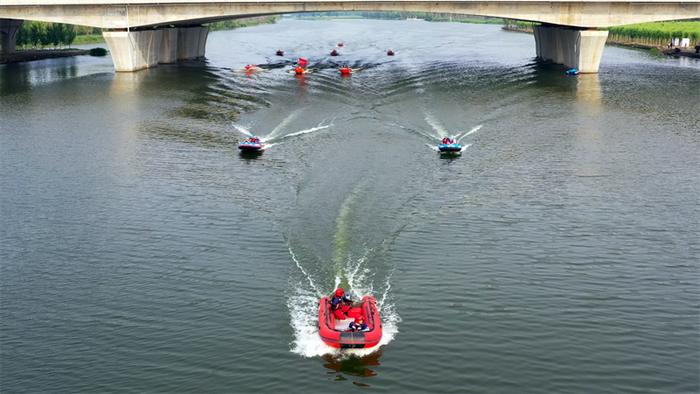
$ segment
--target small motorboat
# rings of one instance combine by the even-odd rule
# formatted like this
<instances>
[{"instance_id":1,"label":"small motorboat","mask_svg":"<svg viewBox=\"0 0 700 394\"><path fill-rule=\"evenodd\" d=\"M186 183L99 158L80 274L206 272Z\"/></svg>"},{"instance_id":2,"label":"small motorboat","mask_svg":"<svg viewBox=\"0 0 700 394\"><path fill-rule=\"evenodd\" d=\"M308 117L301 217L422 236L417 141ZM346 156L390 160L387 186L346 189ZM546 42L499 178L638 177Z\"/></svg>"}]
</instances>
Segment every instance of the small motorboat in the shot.
<instances>
[{"instance_id":1,"label":"small motorboat","mask_svg":"<svg viewBox=\"0 0 700 394\"><path fill-rule=\"evenodd\" d=\"M344 320L337 320L331 310L331 300L327 297L321 298L319 305L319 314L318 321L320 337L326 345L336 348L370 348L379 344L382 336L382 327L378 308L376 304L376 299L372 296L364 296L358 305L354 305L347 312L348 319ZM362 317L367 325L367 329L360 331L353 331L349 329L349 325L356 317Z\"/></svg>"},{"instance_id":2,"label":"small motorboat","mask_svg":"<svg viewBox=\"0 0 700 394\"><path fill-rule=\"evenodd\" d=\"M276 52L276 56L284 56L284 51L280 49L279 48Z\"/></svg>"},{"instance_id":3,"label":"small motorboat","mask_svg":"<svg viewBox=\"0 0 700 394\"><path fill-rule=\"evenodd\" d=\"M579 70L576 68L572 68L565 71L565 75L570 76L574 76L579 74Z\"/></svg>"},{"instance_id":4,"label":"small motorboat","mask_svg":"<svg viewBox=\"0 0 700 394\"><path fill-rule=\"evenodd\" d=\"M387 56L394 56L395 54L395 53L392 49L388 49L390 50L387 50Z\"/></svg>"},{"instance_id":5,"label":"small motorboat","mask_svg":"<svg viewBox=\"0 0 700 394\"><path fill-rule=\"evenodd\" d=\"M437 146L438 151L442 153L459 153L462 149L462 145L453 139L448 137L444 137L441 142Z\"/></svg>"},{"instance_id":6,"label":"small motorboat","mask_svg":"<svg viewBox=\"0 0 700 394\"><path fill-rule=\"evenodd\" d=\"M337 50L333 49L330 53L330 56L339 56L339 52Z\"/></svg>"},{"instance_id":7,"label":"small motorboat","mask_svg":"<svg viewBox=\"0 0 700 394\"><path fill-rule=\"evenodd\" d=\"M238 148L243 153L258 153L264 151L264 146L260 140L260 138L252 137L239 143Z\"/></svg>"}]
</instances>

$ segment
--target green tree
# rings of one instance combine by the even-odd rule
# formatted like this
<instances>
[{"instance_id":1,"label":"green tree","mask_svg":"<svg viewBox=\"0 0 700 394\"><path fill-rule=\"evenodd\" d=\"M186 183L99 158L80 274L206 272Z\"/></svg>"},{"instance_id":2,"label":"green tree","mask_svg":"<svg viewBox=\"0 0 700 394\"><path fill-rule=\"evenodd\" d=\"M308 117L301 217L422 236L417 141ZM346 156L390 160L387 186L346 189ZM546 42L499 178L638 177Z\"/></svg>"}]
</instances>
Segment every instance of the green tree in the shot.
<instances>
[{"instance_id":1,"label":"green tree","mask_svg":"<svg viewBox=\"0 0 700 394\"><path fill-rule=\"evenodd\" d=\"M64 25L63 28L63 43L68 46L70 46L74 41L77 35L77 31L73 25Z\"/></svg>"}]
</instances>

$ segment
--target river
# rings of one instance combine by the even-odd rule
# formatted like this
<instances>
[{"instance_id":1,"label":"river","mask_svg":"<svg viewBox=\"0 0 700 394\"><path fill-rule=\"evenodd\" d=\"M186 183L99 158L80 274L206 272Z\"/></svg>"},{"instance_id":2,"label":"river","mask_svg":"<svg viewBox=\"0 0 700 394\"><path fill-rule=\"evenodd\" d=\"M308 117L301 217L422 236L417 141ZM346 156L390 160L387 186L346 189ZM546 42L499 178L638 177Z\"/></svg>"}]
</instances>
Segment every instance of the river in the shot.
<instances>
[{"instance_id":1,"label":"river","mask_svg":"<svg viewBox=\"0 0 700 394\"><path fill-rule=\"evenodd\" d=\"M562 68L535 63L533 36L501 31L499 26L411 21L281 19L280 23L209 34L206 62L188 62L135 73L114 73L110 58L79 57L0 66L0 389L3 393L76 392L335 392L624 393L698 393L700 356L700 205L700 61L651 56L645 51L606 47L599 74L566 77ZM334 352L317 338L317 299L341 282L356 296L375 294L384 320L384 338L380 349ZM235 144L252 131L271 146L258 157L240 156ZM445 134L458 135L466 148L459 157L439 157L433 146ZM297 55L309 58L313 72L299 78L287 72ZM266 71L249 75L240 71L246 63L265 64ZM338 76L338 63L360 69L347 79ZM337 59L327 55L342 40ZM286 58L273 56L278 47L286 51Z\"/></svg>"}]
</instances>

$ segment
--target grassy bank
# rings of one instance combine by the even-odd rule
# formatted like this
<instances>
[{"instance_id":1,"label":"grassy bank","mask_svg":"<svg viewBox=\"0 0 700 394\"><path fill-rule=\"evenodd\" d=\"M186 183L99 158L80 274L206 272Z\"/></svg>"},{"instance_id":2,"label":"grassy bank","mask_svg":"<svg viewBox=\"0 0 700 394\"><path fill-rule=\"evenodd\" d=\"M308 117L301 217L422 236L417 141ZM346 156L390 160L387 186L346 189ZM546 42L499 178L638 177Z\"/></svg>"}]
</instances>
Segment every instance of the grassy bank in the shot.
<instances>
[{"instance_id":1,"label":"grassy bank","mask_svg":"<svg viewBox=\"0 0 700 394\"><path fill-rule=\"evenodd\" d=\"M656 47L665 46L674 38L689 38L691 47L700 44L700 21L676 21L672 22L656 22L613 27L609 28L609 35L606 43L612 44L625 45L639 47ZM504 29L515 31L531 32L536 23L508 20L504 25Z\"/></svg>"},{"instance_id":2,"label":"grassy bank","mask_svg":"<svg viewBox=\"0 0 700 394\"><path fill-rule=\"evenodd\" d=\"M661 22L638 24L614 27L610 27L608 41L614 43L621 44L630 43L647 45L652 46L660 46L667 45L674 38L690 38L691 47L700 44L700 21L679 21L677 22Z\"/></svg>"},{"instance_id":3,"label":"grassy bank","mask_svg":"<svg viewBox=\"0 0 700 394\"><path fill-rule=\"evenodd\" d=\"M264 16L262 17L242 18L223 21L213 23L209 24L210 31L229 30L240 28L260 25L265 24L274 24L279 20L279 16Z\"/></svg>"},{"instance_id":4,"label":"grassy bank","mask_svg":"<svg viewBox=\"0 0 700 394\"><path fill-rule=\"evenodd\" d=\"M100 43L104 43L103 35L99 34L87 34L83 35L77 35L73 43L73 44L78 45L89 44Z\"/></svg>"}]
</instances>

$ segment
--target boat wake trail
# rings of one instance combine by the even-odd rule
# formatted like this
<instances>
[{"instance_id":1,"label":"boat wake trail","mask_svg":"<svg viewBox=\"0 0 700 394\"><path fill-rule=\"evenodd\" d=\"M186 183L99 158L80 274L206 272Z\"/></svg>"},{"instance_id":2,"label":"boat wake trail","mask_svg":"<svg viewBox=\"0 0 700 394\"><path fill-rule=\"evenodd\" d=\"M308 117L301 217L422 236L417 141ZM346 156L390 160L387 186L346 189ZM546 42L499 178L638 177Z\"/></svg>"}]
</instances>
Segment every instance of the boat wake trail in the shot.
<instances>
[{"instance_id":1,"label":"boat wake trail","mask_svg":"<svg viewBox=\"0 0 700 394\"><path fill-rule=\"evenodd\" d=\"M468 131L462 134L457 134L454 138L456 142L460 142L462 138L463 138L476 132L481 129L483 125L478 125Z\"/></svg>"},{"instance_id":2,"label":"boat wake trail","mask_svg":"<svg viewBox=\"0 0 700 394\"><path fill-rule=\"evenodd\" d=\"M280 132L286 128L292 120L294 120L304 109L298 109L292 112L275 127L265 139L271 140L279 136Z\"/></svg>"},{"instance_id":3,"label":"boat wake trail","mask_svg":"<svg viewBox=\"0 0 700 394\"><path fill-rule=\"evenodd\" d=\"M429 125L433 128L434 134L431 133L430 136L437 139L441 139L442 137L447 136L449 132L446 129L430 112L426 112L424 119Z\"/></svg>"},{"instance_id":4,"label":"boat wake trail","mask_svg":"<svg viewBox=\"0 0 700 394\"><path fill-rule=\"evenodd\" d=\"M334 124L325 124L321 123L314 127L297 131L290 134L280 135L280 130L296 116L293 112L292 115L288 116L283 122L272 130L270 134L263 136L258 136L262 142L266 143L266 148L268 149L273 146L281 144L286 139L330 128ZM252 132L241 125L233 124L237 131L246 136L251 137L255 135Z\"/></svg>"},{"instance_id":5,"label":"boat wake trail","mask_svg":"<svg viewBox=\"0 0 700 394\"><path fill-rule=\"evenodd\" d=\"M326 125L319 124L318 126L307 129L302 130L288 134L285 135L275 139L280 140L281 140L292 137L305 134L312 133L316 131L323 130L328 128L332 126L332 124ZM269 139L273 141L273 138Z\"/></svg>"},{"instance_id":6,"label":"boat wake trail","mask_svg":"<svg viewBox=\"0 0 700 394\"><path fill-rule=\"evenodd\" d=\"M353 230L353 212L365 187L365 182L360 182L346 198L341 205L336 222L336 228L333 240L334 248L332 259L325 264L318 264L318 260L311 256L305 261L299 258L290 245L289 253L296 266L295 274L291 275L292 295L287 299L291 318L290 324L294 331L294 339L291 348L292 352L308 357L330 354L335 357L356 356L363 356L373 353L381 346L390 343L398 332L399 316L395 309L391 293L391 280L393 269L380 264L389 247L401 231L401 228L373 247L363 246L358 254L351 249ZM366 295L374 295L377 300L382 322L383 334L379 346L368 349L335 349L325 344L321 339L318 332L318 319L319 299L324 295L330 295L337 286L342 286L353 300L359 300Z\"/></svg>"}]
</instances>

